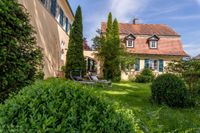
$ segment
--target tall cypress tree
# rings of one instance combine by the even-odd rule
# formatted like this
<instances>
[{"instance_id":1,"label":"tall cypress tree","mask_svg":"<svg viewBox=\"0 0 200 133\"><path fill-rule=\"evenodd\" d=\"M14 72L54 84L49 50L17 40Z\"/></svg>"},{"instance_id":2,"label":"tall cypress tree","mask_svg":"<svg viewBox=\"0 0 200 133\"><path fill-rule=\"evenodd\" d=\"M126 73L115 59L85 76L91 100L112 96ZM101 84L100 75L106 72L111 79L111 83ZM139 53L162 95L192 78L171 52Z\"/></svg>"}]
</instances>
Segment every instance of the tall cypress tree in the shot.
<instances>
[{"instance_id":1,"label":"tall cypress tree","mask_svg":"<svg viewBox=\"0 0 200 133\"><path fill-rule=\"evenodd\" d=\"M76 11L74 23L73 22L72 28L70 34L68 50L66 57L66 65L65 76L66 78L70 78L70 71L79 70L83 71L82 72L82 74L84 74L86 67L86 66L83 53L83 30L82 17L82 13L81 8L79 5Z\"/></svg>"},{"instance_id":2,"label":"tall cypress tree","mask_svg":"<svg viewBox=\"0 0 200 133\"><path fill-rule=\"evenodd\" d=\"M115 81L119 81L121 80L121 76L120 63L120 43L119 32L119 28L117 19L115 19L113 23L113 37L112 35L113 39L112 43L113 47L113 60L112 58L113 62L112 64L113 68L113 80Z\"/></svg>"},{"instance_id":3,"label":"tall cypress tree","mask_svg":"<svg viewBox=\"0 0 200 133\"><path fill-rule=\"evenodd\" d=\"M112 17L112 13L110 12L108 16L107 27L106 32L106 36L107 40L110 40L112 38L113 24Z\"/></svg>"},{"instance_id":4,"label":"tall cypress tree","mask_svg":"<svg viewBox=\"0 0 200 133\"><path fill-rule=\"evenodd\" d=\"M112 70L112 62L111 64L112 56L111 58L112 54L112 43L113 29L112 14L110 13L109 12L107 24L106 35L106 40L102 47L102 53L104 57L103 66L103 70L104 78L109 79L107 80L111 80L113 79Z\"/></svg>"},{"instance_id":5,"label":"tall cypress tree","mask_svg":"<svg viewBox=\"0 0 200 133\"><path fill-rule=\"evenodd\" d=\"M100 34L100 36L96 36L93 40L95 45L96 44L98 46L97 48L98 52L97 56L103 64L102 68L103 70L103 74L105 79L115 81L120 81L121 79L121 70L124 70L124 66L128 65L132 65L136 62L134 62L134 57L128 53L124 47L121 47L120 43L119 30L119 25L117 20L116 18L113 22L112 19L112 15L110 12L108 16L107 27L105 35Z\"/></svg>"}]
</instances>

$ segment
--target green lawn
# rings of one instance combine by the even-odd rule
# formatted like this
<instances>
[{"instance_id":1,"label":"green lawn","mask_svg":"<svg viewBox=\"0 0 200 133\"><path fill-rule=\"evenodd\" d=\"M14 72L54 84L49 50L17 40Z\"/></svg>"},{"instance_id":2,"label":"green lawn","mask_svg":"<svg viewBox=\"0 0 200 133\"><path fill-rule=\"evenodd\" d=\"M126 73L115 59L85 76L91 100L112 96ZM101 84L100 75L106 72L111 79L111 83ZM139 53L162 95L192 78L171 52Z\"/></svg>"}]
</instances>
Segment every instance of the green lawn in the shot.
<instances>
[{"instance_id":1,"label":"green lawn","mask_svg":"<svg viewBox=\"0 0 200 133\"><path fill-rule=\"evenodd\" d=\"M99 88L97 91L104 94L108 97L112 99L116 102L121 103L119 104L125 108L127 108L133 110L133 111L139 120L140 119L144 129L148 132L159 132L163 131L168 132L200 132L200 107L184 109L173 109L166 106L160 106L152 103L150 99L151 94L150 85L151 84L142 84L126 82L122 82L120 83L114 83L113 87L111 88Z\"/></svg>"}]
</instances>

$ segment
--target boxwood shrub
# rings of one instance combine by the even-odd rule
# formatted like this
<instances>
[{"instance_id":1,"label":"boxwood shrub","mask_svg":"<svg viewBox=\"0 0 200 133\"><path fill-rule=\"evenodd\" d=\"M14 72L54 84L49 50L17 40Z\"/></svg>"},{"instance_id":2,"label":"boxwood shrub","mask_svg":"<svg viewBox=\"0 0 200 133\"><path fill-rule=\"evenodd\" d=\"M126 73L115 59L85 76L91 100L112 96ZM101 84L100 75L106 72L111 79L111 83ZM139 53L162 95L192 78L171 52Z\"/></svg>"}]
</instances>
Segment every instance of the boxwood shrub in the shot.
<instances>
[{"instance_id":1,"label":"boxwood shrub","mask_svg":"<svg viewBox=\"0 0 200 133\"><path fill-rule=\"evenodd\" d=\"M138 75L136 75L136 77L135 82L140 83L145 83L152 82L154 79L154 75L152 71L150 69L146 68Z\"/></svg>"},{"instance_id":2,"label":"boxwood shrub","mask_svg":"<svg viewBox=\"0 0 200 133\"><path fill-rule=\"evenodd\" d=\"M102 96L98 94L90 88L78 84L71 81L64 81L56 79L49 79L51 80L37 82L33 85L27 87L22 90L16 95L9 98L5 103L0 105L0 124L2 132L69 132L103 132L107 133L122 132L137 132L139 129L137 124L133 115L130 111L126 111L118 108L118 106L106 99Z\"/></svg>"},{"instance_id":3,"label":"boxwood shrub","mask_svg":"<svg viewBox=\"0 0 200 133\"><path fill-rule=\"evenodd\" d=\"M193 101L189 100L189 92L188 92L185 84L184 81L175 75L171 74L165 74L158 76L154 81L151 86L152 96L153 100L159 104L165 103L166 104L171 107L181 107L190 106L188 105L193 103L191 102Z\"/></svg>"}]
</instances>

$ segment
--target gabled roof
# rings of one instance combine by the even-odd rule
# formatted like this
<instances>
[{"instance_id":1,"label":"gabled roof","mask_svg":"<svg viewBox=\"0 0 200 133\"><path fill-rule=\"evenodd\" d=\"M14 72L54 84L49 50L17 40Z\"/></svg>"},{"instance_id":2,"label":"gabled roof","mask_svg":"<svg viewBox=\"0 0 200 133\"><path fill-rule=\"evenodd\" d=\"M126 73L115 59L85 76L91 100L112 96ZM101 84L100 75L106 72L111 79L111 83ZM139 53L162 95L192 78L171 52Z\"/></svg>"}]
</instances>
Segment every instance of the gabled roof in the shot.
<instances>
[{"instance_id":1,"label":"gabled roof","mask_svg":"<svg viewBox=\"0 0 200 133\"><path fill-rule=\"evenodd\" d=\"M126 39L136 39L136 37L132 34L128 34L130 35L126 36Z\"/></svg>"},{"instance_id":2,"label":"gabled roof","mask_svg":"<svg viewBox=\"0 0 200 133\"><path fill-rule=\"evenodd\" d=\"M130 48L127 50L131 53L136 54L158 55L162 55L179 56L185 56L187 55L183 49L181 41L179 37L173 38L160 38L160 40L158 42L157 48L155 49L150 49L147 40L148 39L143 37L141 38L136 38L135 43L135 44L134 48Z\"/></svg>"},{"instance_id":3,"label":"gabled roof","mask_svg":"<svg viewBox=\"0 0 200 133\"><path fill-rule=\"evenodd\" d=\"M135 42L135 44L133 48L128 48L127 50L131 53L135 54L160 55L181 56L185 56L187 55L185 51L183 50L183 46L181 40L180 35L171 28L169 26L162 24L134 24L120 23L119 25L119 29L120 35L124 35L125 34L126 36L133 35L136 37ZM148 40L152 37L155 39L158 39L158 44L156 49L150 49L148 44ZM102 33L105 33L106 29L106 24L104 21L101 26L101 29ZM148 37L140 37L140 35L145 35Z\"/></svg>"},{"instance_id":4,"label":"gabled roof","mask_svg":"<svg viewBox=\"0 0 200 133\"><path fill-rule=\"evenodd\" d=\"M167 36L181 36L171 28L168 26L164 24L135 24L123 23L119 23L119 30L120 34L126 34L143 35L150 35ZM107 28L106 22L102 22L101 27L101 29L103 33L106 32L106 26Z\"/></svg>"},{"instance_id":5,"label":"gabled roof","mask_svg":"<svg viewBox=\"0 0 200 133\"><path fill-rule=\"evenodd\" d=\"M155 40L154 41L156 40L157 42L160 38L156 35L152 35L149 39L148 37L148 40L153 40L151 41Z\"/></svg>"}]
</instances>

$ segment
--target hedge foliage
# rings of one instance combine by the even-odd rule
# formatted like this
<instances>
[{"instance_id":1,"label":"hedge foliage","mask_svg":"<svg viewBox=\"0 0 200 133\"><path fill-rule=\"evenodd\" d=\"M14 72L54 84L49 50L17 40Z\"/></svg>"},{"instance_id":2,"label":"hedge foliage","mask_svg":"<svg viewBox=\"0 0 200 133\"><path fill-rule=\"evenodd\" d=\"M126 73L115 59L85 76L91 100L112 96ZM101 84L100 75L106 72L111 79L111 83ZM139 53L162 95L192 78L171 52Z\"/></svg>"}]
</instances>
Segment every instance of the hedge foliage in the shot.
<instances>
[{"instance_id":1,"label":"hedge foliage","mask_svg":"<svg viewBox=\"0 0 200 133\"><path fill-rule=\"evenodd\" d=\"M73 82L51 79L48 81L38 82L31 86L29 86L20 91L17 95L13 96L7 100L4 105L2 103L0 106L0 129L4 132L58 132L102 132L107 133L122 132L126 132L130 133L139 131L138 125L135 120L133 115L130 111L126 111L118 108L118 106L91 90L94 88L88 88Z\"/></svg>"},{"instance_id":2,"label":"hedge foliage","mask_svg":"<svg viewBox=\"0 0 200 133\"><path fill-rule=\"evenodd\" d=\"M40 48L36 44L35 32L32 27L29 20L29 15L24 7L18 4L16 0L1 0L0 3L0 102L7 98L9 93L17 90L33 82L37 78L43 76L40 70L42 69L42 54Z\"/></svg>"},{"instance_id":3,"label":"hedge foliage","mask_svg":"<svg viewBox=\"0 0 200 133\"><path fill-rule=\"evenodd\" d=\"M185 84L184 81L177 76L172 74L164 74L157 77L152 84L151 88L152 94L152 96L153 100L159 104L163 104L162 103L166 104L171 107L184 107L194 103L189 99L189 90L188 92Z\"/></svg>"},{"instance_id":4,"label":"hedge foliage","mask_svg":"<svg viewBox=\"0 0 200 133\"><path fill-rule=\"evenodd\" d=\"M152 71L150 69L146 68L138 75L136 75L136 77L135 82L140 83L145 83L152 82L154 79L154 75Z\"/></svg>"}]
</instances>

